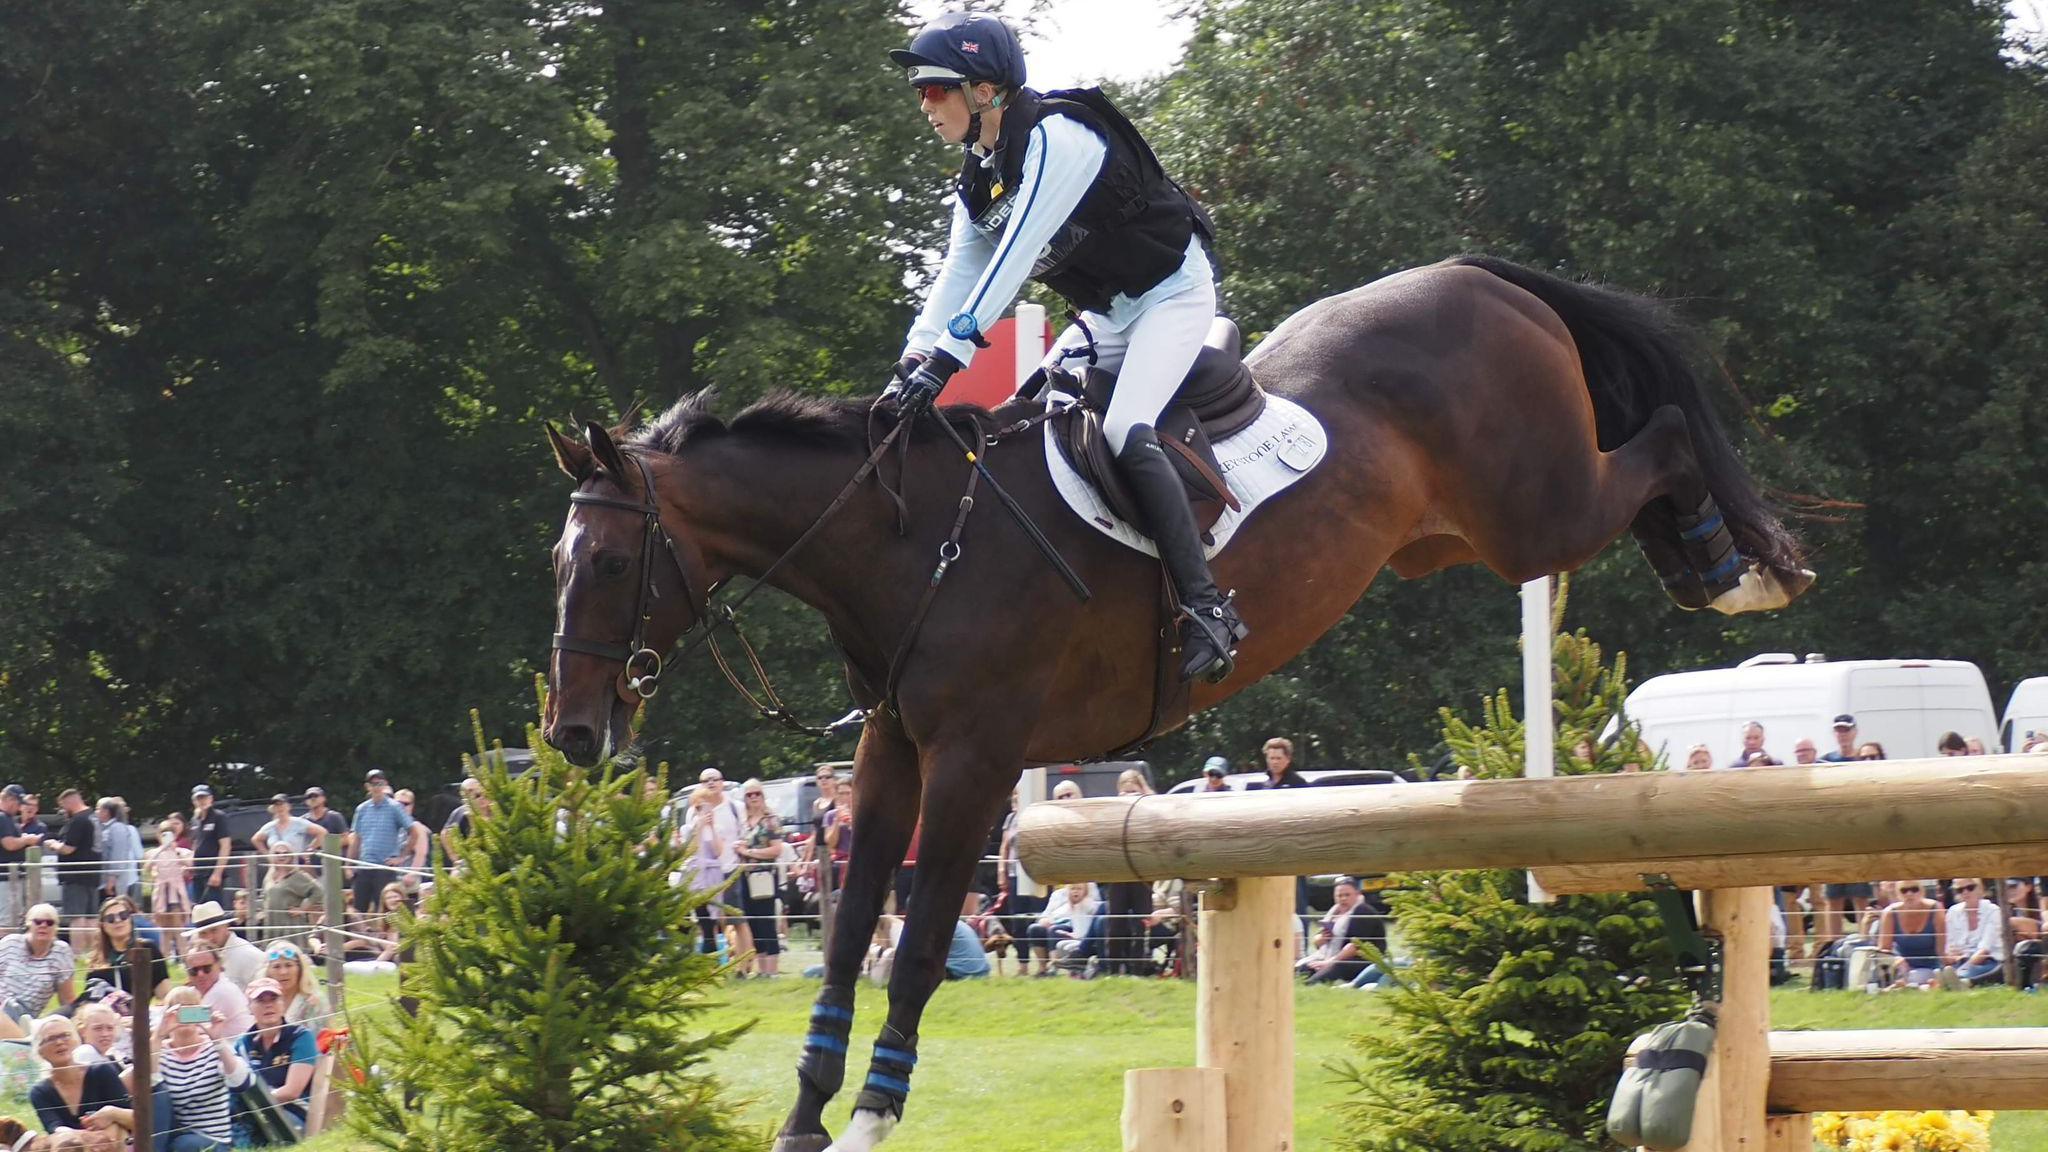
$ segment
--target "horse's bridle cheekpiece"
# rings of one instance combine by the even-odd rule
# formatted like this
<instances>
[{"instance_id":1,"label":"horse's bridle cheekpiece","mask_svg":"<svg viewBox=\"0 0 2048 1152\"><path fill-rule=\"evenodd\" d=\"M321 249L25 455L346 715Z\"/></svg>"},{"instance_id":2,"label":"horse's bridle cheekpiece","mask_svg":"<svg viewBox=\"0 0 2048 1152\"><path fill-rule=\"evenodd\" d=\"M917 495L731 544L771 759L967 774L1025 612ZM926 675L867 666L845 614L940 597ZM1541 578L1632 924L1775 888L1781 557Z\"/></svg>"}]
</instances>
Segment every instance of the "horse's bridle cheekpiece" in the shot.
<instances>
[{"instance_id":1,"label":"horse's bridle cheekpiece","mask_svg":"<svg viewBox=\"0 0 2048 1152\"><path fill-rule=\"evenodd\" d=\"M559 632L553 635L552 649L582 653L624 663L617 685L619 695L630 704L653 697L659 689L663 665L663 655L646 644L645 634L659 592L655 586L654 557L657 540L673 559L687 601L698 621L706 617L675 543L663 525L650 469L642 458L633 457L643 479L644 498L638 503L579 490L570 495L571 504L605 507L641 514L645 522L640 558L640 574L631 640L624 644L579 639Z\"/></svg>"}]
</instances>

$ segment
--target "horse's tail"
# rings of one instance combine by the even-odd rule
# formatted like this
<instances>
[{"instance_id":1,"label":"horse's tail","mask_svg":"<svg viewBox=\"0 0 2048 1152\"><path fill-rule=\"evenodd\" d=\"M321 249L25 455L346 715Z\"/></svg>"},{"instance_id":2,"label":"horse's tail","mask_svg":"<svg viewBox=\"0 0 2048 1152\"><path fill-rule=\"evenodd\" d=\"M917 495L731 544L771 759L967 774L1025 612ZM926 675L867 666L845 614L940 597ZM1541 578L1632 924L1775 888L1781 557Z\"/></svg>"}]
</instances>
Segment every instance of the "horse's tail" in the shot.
<instances>
[{"instance_id":1,"label":"horse's tail","mask_svg":"<svg viewBox=\"0 0 2048 1152\"><path fill-rule=\"evenodd\" d=\"M1661 405L1676 405L1684 412L1707 487L1722 511L1738 549L1780 573L1800 568L1803 549L1748 473L1710 406L1703 363L1709 363L1696 333L1660 301L1598 285L1575 282L1483 254L1456 257L1452 263L1477 267L1537 297L1562 319L1576 344L1594 408L1600 448L1611 451L1635 435Z\"/></svg>"}]
</instances>

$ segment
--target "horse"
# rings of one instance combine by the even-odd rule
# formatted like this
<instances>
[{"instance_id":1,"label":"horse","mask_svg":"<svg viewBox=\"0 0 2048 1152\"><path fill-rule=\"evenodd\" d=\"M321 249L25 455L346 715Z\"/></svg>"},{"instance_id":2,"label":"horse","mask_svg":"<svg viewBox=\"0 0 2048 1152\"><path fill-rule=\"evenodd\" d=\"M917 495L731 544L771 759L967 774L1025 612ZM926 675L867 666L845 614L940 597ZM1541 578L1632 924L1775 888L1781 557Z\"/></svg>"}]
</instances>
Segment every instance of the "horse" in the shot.
<instances>
[{"instance_id":1,"label":"horse","mask_svg":"<svg viewBox=\"0 0 2048 1152\"><path fill-rule=\"evenodd\" d=\"M581 443L547 426L557 463L577 485L553 558L559 599L543 737L579 764L619 748L670 647L709 613L706 596L734 576L762 577L823 614L857 700L871 710L859 736L853 773L859 832L798 1070L798 1096L775 1142L776 1152L867 1152L900 1121L915 1063L919 1018L942 978L942 959L981 849L1026 765L1095 759L1147 732L1158 684L1161 579L1156 561L1089 528L1062 503L1035 435L1014 451L1004 439L978 457L1094 592L1085 602L1070 592L999 509L971 517L973 464L931 419L910 423L894 489L868 480L875 421L890 411L855 399L773 394L724 421L700 392L640 428L587 426ZM1403 271L1309 305L1276 328L1245 361L1262 387L1313 412L1328 434L1327 458L1246 520L1213 566L1251 628L1230 679L1188 687L1190 712L1215 705L1297 655L1340 619L1384 566L1409 579L1477 561L1511 584L1577 568L1629 530L1680 608L1749 611L1783 607L1811 584L1798 543L1756 487L1712 413L1707 390L1717 379L1682 322L1658 301L1480 255ZM881 1032L849 1125L834 1143L823 1109L842 1087L858 969L899 860L921 826L919 856ZM1016 399L989 412L947 407L942 418L985 436L1036 409ZM935 560L955 571L936 598Z\"/></svg>"}]
</instances>

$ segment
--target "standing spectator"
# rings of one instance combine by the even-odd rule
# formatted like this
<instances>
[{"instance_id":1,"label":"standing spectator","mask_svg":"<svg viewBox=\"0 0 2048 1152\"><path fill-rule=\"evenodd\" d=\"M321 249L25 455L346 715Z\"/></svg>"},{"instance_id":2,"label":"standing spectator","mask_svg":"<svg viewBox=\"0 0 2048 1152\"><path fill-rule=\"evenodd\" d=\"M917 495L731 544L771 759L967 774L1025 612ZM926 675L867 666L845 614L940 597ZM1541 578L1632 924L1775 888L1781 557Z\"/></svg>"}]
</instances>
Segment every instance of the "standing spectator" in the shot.
<instances>
[{"instance_id":1,"label":"standing spectator","mask_svg":"<svg viewBox=\"0 0 2048 1152\"><path fill-rule=\"evenodd\" d=\"M210 786L202 784L192 789L193 812L187 824L193 853L194 867L190 882L192 902L196 905L210 901L218 903L227 899L225 895L228 864L233 842L226 830L225 821L214 808L214 797Z\"/></svg>"},{"instance_id":2,"label":"standing spectator","mask_svg":"<svg viewBox=\"0 0 2048 1152\"><path fill-rule=\"evenodd\" d=\"M415 894L426 875L430 858L432 839L431 833L424 821L415 816L416 796L410 788L396 790L393 796L394 801L414 821L407 831L406 846L400 854L401 860L400 867L405 870L399 878L409 895Z\"/></svg>"},{"instance_id":3,"label":"standing spectator","mask_svg":"<svg viewBox=\"0 0 2048 1152\"><path fill-rule=\"evenodd\" d=\"M286 1014L287 992L277 982L266 977L253 981L248 991L254 1025L237 1040L237 1050L270 1090L271 1098L302 1125L306 1118L306 1099L319 1055L313 1032L289 1020Z\"/></svg>"},{"instance_id":4,"label":"standing spectator","mask_svg":"<svg viewBox=\"0 0 2048 1152\"><path fill-rule=\"evenodd\" d=\"M1714 769L1711 751L1708 745L1701 743L1690 746L1685 762L1678 770L1684 772L1707 771Z\"/></svg>"},{"instance_id":5,"label":"standing spectator","mask_svg":"<svg viewBox=\"0 0 2048 1152\"><path fill-rule=\"evenodd\" d=\"M1016 843L1023 797L1021 789L1013 789L1010 808L1002 820L997 862L997 907L1001 910L1005 935L1010 938L1020 967L1028 971L1029 957L1025 933L1030 922L1044 907L1045 897L1025 892L1038 887L1023 869L1017 855Z\"/></svg>"},{"instance_id":6,"label":"standing spectator","mask_svg":"<svg viewBox=\"0 0 2048 1152\"><path fill-rule=\"evenodd\" d=\"M1383 950L1386 936L1384 923L1365 903L1359 882L1349 877L1340 877L1335 884L1333 907L1322 920L1314 939L1314 950L1297 965L1297 971L1309 983L1351 983L1370 962L1361 950L1362 943Z\"/></svg>"},{"instance_id":7,"label":"standing spectator","mask_svg":"<svg viewBox=\"0 0 2048 1152\"><path fill-rule=\"evenodd\" d=\"M188 937L218 957L229 980L239 988L245 988L249 982L262 974L264 963L263 952L232 931L236 920L216 903L206 902L194 908Z\"/></svg>"},{"instance_id":8,"label":"standing spectator","mask_svg":"<svg viewBox=\"0 0 2048 1152\"><path fill-rule=\"evenodd\" d=\"M253 1021L244 1007L240 1026L217 1018L212 1025L185 1024L175 1013L174 1008L200 1003L190 987L178 989L167 999L166 1026L157 1033L157 1065L168 1096L172 1135L166 1152L227 1152L234 1142L230 1090L249 1082L248 1065L236 1054L231 1040L247 1031Z\"/></svg>"},{"instance_id":9,"label":"standing spectator","mask_svg":"<svg viewBox=\"0 0 2048 1152\"><path fill-rule=\"evenodd\" d=\"M736 848L741 836L743 817L738 803L726 793L725 781L721 771L714 765L707 765L700 773L699 787L709 790L710 799L706 802L713 814L719 840L725 847L720 863L727 875L737 866L738 858Z\"/></svg>"},{"instance_id":10,"label":"standing spectator","mask_svg":"<svg viewBox=\"0 0 2048 1152\"><path fill-rule=\"evenodd\" d=\"M18 821L22 811L26 791L20 784L10 784L0 791L0 924L9 929L22 923L26 902L30 897L24 869L27 848L40 844L41 837L24 832Z\"/></svg>"},{"instance_id":11,"label":"standing spectator","mask_svg":"<svg viewBox=\"0 0 2048 1152\"><path fill-rule=\"evenodd\" d=\"M1798 765L1812 765L1818 762L1818 753L1816 744L1811 738L1801 737L1795 743L1793 749L1794 763Z\"/></svg>"},{"instance_id":12,"label":"standing spectator","mask_svg":"<svg viewBox=\"0 0 2048 1152\"><path fill-rule=\"evenodd\" d=\"M1105 954L1100 969L1105 974L1133 975L1141 952L1144 933L1142 921L1152 910L1151 885L1143 880L1103 884L1099 886L1105 901ZM1120 796L1143 796L1155 794L1143 771L1133 767L1119 774L1116 790Z\"/></svg>"},{"instance_id":13,"label":"standing spectator","mask_svg":"<svg viewBox=\"0 0 2048 1152\"><path fill-rule=\"evenodd\" d=\"M37 1022L31 1037L33 1052L49 1068L46 1076L29 1090L29 1101L48 1132L56 1132L59 1128L102 1129L114 1125L132 1130L134 1122L129 1095L118 1068L108 1063L80 1064L75 1058L81 1040L71 1019L53 1015Z\"/></svg>"},{"instance_id":14,"label":"standing spectator","mask_svg":"<svg viewBox=\"0 0 2048 1152\"><path fill-rule=\"evenodd\" d=\"M67 1009L77 998L73 948L58 937L58 910L45 902L29 907L24 922L26 931L0 939L0 1010L19 1023L42 1013L53 996Z\"/></svg>"},{"instance_id":15,"label":"standing spectator","mask_svg":"<svg viewBox=\"0 0 2048 1152\"><path fill-rule=\"evenodd\" d=\"M724 863L730 846L722 840L716 813L724 801L719 789L701 782L691 793L687 817L679 831L693 847L693 855L684 865L686 880L692 892L713 893L722 885L727 874ZM702 938L701 952L715 955L719 950L722 915L715 899L708 899L694 910Z\"/></svg>"},{"instance_id":16,"label":"standing spectator","mask_svg":"<svg viewBox=\"0 0 2048 1152\"><path fill-rule=\"evenodd\" d=\"M856 809L854 788L851 780L841 780L837 786L837 799L824 832L826 843L826 855L833 872L835 892L843 887L845 868L850 856L854 838Z\"/></svg>"},{"instance_id":17,"label":"standing spectator","mask_svg":"<svg viewBox=\"0 0 2048 1152\"><path fill-rule=\"evenodd\" d=\"M291 798L281 792L271 798L268 807L271 819L250 836L253 851L268 858L274 846L284 846L293 857L302 857L316 850L324 841L326 830L312 821L292 814Z\"/></svg>"},{"instance_id":18,"label":"standing spectator","mask_svg":"<svg viewBox=\"0 0 2048 1152\"><path fill-rule=\"evenodd\" d=\"M1989 755L1986 744L1981 736L1972 735L1965 738L1965 755L1972 756L1980 756Z\"/></svg>"},{"instance_id":19,"label":"standing spectator","mask_svg":"<svg viewBox=\"0 0 2048 1152\"><path fill-rule=\"evenodd\" d=\"M1930 986L1937 978L1946 949L1944 918L1940 906L1926 896L1935 887L1932 881L1906 880L1898 883L1899 901L1882 911L1879 923L1879 949L1897 955L1903 961L1894 986Z\"/></svg>"},{"instance_id":20,"label":"standing spectator","mask_svg":"<svg viewBox=\"0 0 2048 1152\"><path fill-rule=\"evenodd\" d=\"M451 812L440 833L444 856L456 871L461 871L460 840L471 835L476 819L488 812L488 800L480 781L474 777L466 777L460 784L461 804Z\"/></svg>"},{"instance_id":21,"label":"standing spectator","mask_svg":"<svg viewBox=\"0 0 2048 1152\"><path fill-rule=\"evenodd\" d=\"M223 1035L238 1035L247 1030L251 1022L246 996L241 986L226 978L219 959L211 950L203 946L196 945L187 950L186 971L188 988L196 992L201 1002L214 1010L224 1027ZM165 999L166 1008L171 1007L178 997L176 988Z\"/></svg>"},{"instance_id":22,"label":"standing spectator","mask_svg":"<svg viewBox=\"0 0 2048 1152\"><path fill-rule=\"evenodd\" d=\"M1953 731L1944 733L1937 741L1936 750L1940 757L1961 757L1969 754L1967 742L1961 734Z\"/></svg>"},{"instance_id":23,"label":"standing spectator","mask_svg":"<svg viewBox=\"0 0 2048 1152\"><path fill-rule=\"evenodd\" d=\"M324 906L321 884L301 866L289 846L284 843L273 843L269 846L267 883L262 895L262 910L257 937L266 942L297 938L319 921Z\"/></svg>"},{"instance_id":24,"label":"standing spectator","mask_svg":"<svg viewBox=\"0 0 2048 1152\"><path fill-rule=\"evenodd\" d=\"M836 805L838 777L835 769L828 764L820 764L814 773L814 783L817 794L811 804L811 820L814 831L822 824L825 815Z\"/></svg>"},{"instance_id":25,"label":"standing spectator","mask_svg":"<svg viewBox=\"0 0 2048 1152\"><path fill-rule=\"evenodd\" d=\"M1247 785L1248 790L1266 790L1307 786L1306 782L1294 766L1294 744L1284 737L1274 737L1267 740L1261 748L1267 774L1264 779L1254 780ZM1296 880L1296 952L1300 952L1301 918L1307 916L1310 910L1307 878L1298 876Z\"/></svg>"},{"instance_id":26,"label":"standing spectator","mask_svg":"<svg viewBox=\"0 0 2048 1152\"><path fill-rule=\"evenodd\" d=\"M182 950L182 938L190 907L190 894L187 882L192 856L191 849L179 846L175 830L168 819L158 832L159 847L147 856L147 866L152 878L152 896L151 907L173 957L178 956Z\"/></svg>"},{"instance_id":27,"label":"standing spectator","mask_svg":"<svg viewBox=\"0 0 2048 1152\"><path fill-rule=\"evenodd\" d=\"M143 846L140 834L129 820L128 806L121 797L104 797L97 802L96 809L103 846L103 863L106 875L105 894L109 896L124 896L133 901L141 901L141 866Z\"/></svg>"},{"instance_id":28,"label":"standing spectator","mask_svg":"<svg viewBox=\"0 0 2048 1152\"><path fill-rule=\"evenodd\" d=\"M292 1023L304 1023L320 1016L318 995L319 989L305 954L292 942L276 942L266 950L265 977L277 983L285 995L284 1017Z\"/></svg>"},{"instance_id":29,"label":"standing spectator","mask_svg":"<svg viewBox=\"0 0 2048 1152\"><path fill-rule=\"evenodd\" d=\"M1943 956L1945 963L1954 970L1959 984L1964 987L2001 981L2004 956L2004 923L1997 907L1984 901L1984 887L1980 878L1964 877L1953 880L1952 890L1958 900L1946 912L1946 946Z\"/></svg>"},{"instance_id":30,"label":"standing spectator","mask_svg":"<svg viewBox=\"0 0 2048 1152\"><path fill-rule=\"evenodd\" d=\"M1211 756L1205 761L1203 769L1203 783L1196 791L1207 793L1226 793L1230 791L1226 778L1229 770L1229 761L1223 756Z\"/></svg>"},{"instance_id":31,"label":"standing spectator","mask_svg":"<svg viewBox=\"0 0 2048 1152\"><path fill-rule=\"evenodd\" d=\"M780 820L766 807L764 787L759 779L750 779L741 788L744 805L742 839L736 851L744 870L741 880L740 900L750 942L743 936L741 947L754 950L753 964L760 976L772 977L779 973L780 940L776 923L777 864L785 847Z\"/></svg>"},{"instance_id":32,"label":"standing spectator","mask_svg":"<svg viewBox=\"0 0 2048 1152\"><path fill-rule=\"evenodd\" d=\"M367 916L375 912L382 889L395 880L394 866L399 862L400 838L414 824L411 816L391 798L389 781L381 769L371 769L366 776L365 785L368 798L357 807L353 824L347 838L346 855L353 860L352 902L356 913Z\"/></svg>"},{"instance_id":33,"label":"standing spectator","mask_svg":"<svg viewBox=\"0 0 2048 1152\"><path fill-rule=\"evenodd\" d=\"M1860 744L1857 749L1856 756L1857 761L1881 761L1887 759L1885 750L1880 742L1871 741Z\"/></svg>"},{"instance_id":34,"label":"standing spectator","mask_svg":"<svg viewBox=\"0 0 2048 1152\"><path fill-rule=\"evenodd\" d=\"M38 817L41 810L39 794L27 793L22 797L22 810L20 818L20 825L24 833L46 840L51 836L51 829Z\"/></svg>"},{"instance_id":35,"label":"standing spectator","mask_svg":"<svg viewBox=\"0 0 2048 1152\"><path fill-rule=\"evenodd\" d=\"M1735 768L1751 767L1753 761L1764 754L1765 727L1760 721L1752 720L1744 724L1742 731L1742 748L1730 759L1729 766Z\"/></svg>"},{"instance_id":36,"label":"standing spectator","mask_svg":"<svg viewBox=\"0 0 2048 1152\"><path fill-rule=\"evenodd\" d=\"M62 914L68 923L74 950L82 950L94 926L94 917L101 897L102 877L99 846L100 829L97 820L77 789L65 789L58 797L59 809L67 816L60 839L50 847L60 858L58 877L61 896Z\"/></svg>"},{"instance_id":37,"label":"standing spectator","mask_svg":"<svg viewBox=\"0 0 2048 1152\"><path fill-rule=\"evenodd\" d=\"M1836 750L1828 753L1821 757L1823 761L1836 763L1847 762L1857 759L1857 739L1858 729L1855 717L1847 713L1834 716L1832 723L1832 732L1837 744Z\"/></svg>"},{"instance_id":38,"label":"standing spectator","mask_svg":"<svg viewBox=\"0 0 2048 1152\"><path fill-rule=\"evenodd\" d=\"M168 965L159 946L135 931L136 907L126 896L115 896L105 901L98 911L98 926L91 951L87 955L88 970L85 975L88 986L97 979L113 989L127 992L143 1003L154 1001L171 990ZM146 949L149 955L149 967L142 980L132 982L127 961L127 952L138 945Z\"/></svg>"},{"instance_id":39,"label":"standing spectator","mask_svg":"<svg viewBox=\"0 0 2048 1152\"><path fill-rule=\"evenodd\" d=\"M339 813L329 807L324 789L315 786L305 789L304 798L307 810L305 818L322 828L325 833L345 836L349 830L349 822Z\"/></svg>"}]
</instances>

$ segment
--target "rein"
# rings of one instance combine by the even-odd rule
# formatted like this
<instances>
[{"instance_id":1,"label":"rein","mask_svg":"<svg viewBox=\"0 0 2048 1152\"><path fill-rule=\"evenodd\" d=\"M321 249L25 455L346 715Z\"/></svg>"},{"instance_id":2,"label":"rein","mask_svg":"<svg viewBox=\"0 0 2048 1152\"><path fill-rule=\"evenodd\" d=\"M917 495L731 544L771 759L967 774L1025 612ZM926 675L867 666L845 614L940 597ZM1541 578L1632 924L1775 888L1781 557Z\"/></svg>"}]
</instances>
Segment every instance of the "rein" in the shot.
<instances>
[{"instance_id":1,"label":"rein","mask_svg":"<svg viewBox=\"0 0 2048 1152\"><path fill-rule=\"evenodd\" d=\"M871 475L910 423L900 420L874 447L862 465L811 525L730 604L720 605L714 616L710 599L716 585L701 599L674 541L662 523L651 471L642 457L632 457L642 476L644 499L638 503L591 492L572 492L571 503L635 512L645 519L640 565L641 575L632 636L626 644L586 640L556 632L551 647L622 662L625 666L615 685L616 692L629 704L652 698L658 692L663 671L702 646L708 647L715 665L734 689L760 716L811 737L838 735L858 728L879 710L894 711L896 693L905 664L946 573L961 556L960 538L975 502L981 472L972 468L948 537L938 548L938 561L888 666L883 696L874 709L857 708L827 725L808 725L797 719L778 693L754 645L745 636L736 612L789 560L811 541ZM654 549L657 541L672 559L694 619L682 651L667 659L646 644L645 635L659 593L655 585ZM715 633L722 627L729 628L761 690L756 695L718 645ZM992 441L977 423L977 440L983 452Z\"/></svg>"}]
</instances>

